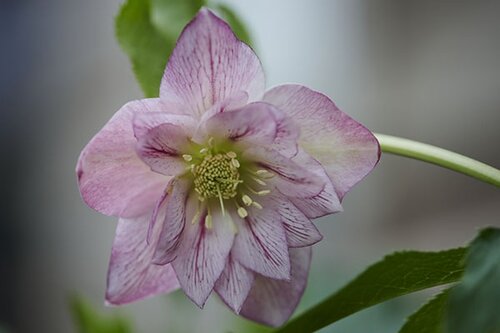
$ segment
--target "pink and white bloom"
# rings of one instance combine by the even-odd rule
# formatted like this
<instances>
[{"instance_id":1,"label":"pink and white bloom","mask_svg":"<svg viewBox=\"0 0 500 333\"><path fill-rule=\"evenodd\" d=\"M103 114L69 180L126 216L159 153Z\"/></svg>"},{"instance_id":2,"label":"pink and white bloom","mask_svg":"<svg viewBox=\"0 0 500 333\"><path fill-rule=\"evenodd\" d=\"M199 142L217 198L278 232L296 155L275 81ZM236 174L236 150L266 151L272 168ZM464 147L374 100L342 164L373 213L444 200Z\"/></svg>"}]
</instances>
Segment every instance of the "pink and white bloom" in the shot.
<instances>
[{"instance_id":1,"label":"pink and white bloom","mask_svg":"<svg viewBox=\"0 0 500 333\"><path fill-rule=\"evenodd\" d=\"M171 56L160 86L160 97L129 102L121 108L83 150L77 165L78 184L84 201L100 213L120 217L109 265L106 300L110 304L124 304L176 289L180 286L191 300L202 307L213 290L236 313L267 325L278 326L285 322L296 308L306 285L311 257L311 246L323 238L310 219L341 211L342 199L349 189L367 175L379 161L379 144L369 130L339 110L327 96L299 85L282 85L265 92L264 75L259 60L249 47L237 39L227 24L208 10L202 9L183 31Z\"/></svg>"}]
</instances>

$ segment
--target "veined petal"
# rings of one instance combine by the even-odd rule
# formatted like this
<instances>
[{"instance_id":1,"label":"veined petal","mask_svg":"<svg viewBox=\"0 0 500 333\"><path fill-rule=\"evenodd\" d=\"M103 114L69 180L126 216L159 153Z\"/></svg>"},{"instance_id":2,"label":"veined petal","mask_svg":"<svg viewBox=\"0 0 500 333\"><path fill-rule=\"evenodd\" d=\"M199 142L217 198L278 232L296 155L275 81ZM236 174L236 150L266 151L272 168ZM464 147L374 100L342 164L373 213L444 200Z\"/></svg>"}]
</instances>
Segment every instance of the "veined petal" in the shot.
<instances>
[{"instance_id":1,"label":"veined petal","mask_svg":"<svg viewBox=\"0 0 500 333\"><path fill-rule=\"evenodd\" d=\"M290 201L294 203L308 218L315 218L342 211L343 209L338 196L329 177L321 164L306 153L301 148L297 155L292 159L299 164L315 174L322 179L325 185L322 191L316 195L309 197L299 199L290 197Z\"/></svg>"},{"instance_id":2,"label":"veined petal","mask_svg":"<svg viewBox=\"0 0 500 333\"><path fill-rule=\"evenodd\" d=\"M278 133L277 131L278 127L277 120L275 116L274 107L266 103L256 102L246 106L241 109L230 112L225 112L217 113L206 121L205 126L205 131L215 137L227 139L234 143L246 146L259 145L268 145L274 142Z\"/></svg>"},{"instance_id":3,"label":"veined petal","mask_svg":"<svg viewBox=\"0 0 500 333\"><path fill-rule=\"evenodd\" d=\"M157 210L164 211L164 219L153 258L155 264L163 265L169 263L175 259L177 248L178 250L181 235L186 223L186 216L188 211L190 212L189 216L193 217L197 200L194 196L189 196L189 191L191 184L189 180L176 178L171 183L166 194L165 199L159 202ZM153 219L151 222L154 223Z\"/></svg>"},{"instance_id":4,"label":"veined petal","mask_svg":"<svg viewBox=\"0 0 500 333\"><path fill-rule=\"evenodd\" d=\"M310 219L290 201L285 196L279 195L273 195L267 200L271 200L275 201L275 205L286 233L287 241L289 247L301 247L313 245L321 240L322 236L316 227Z\"/></svg>"},{"instance_id":5,"label":"veined petal","mask_svg":"<svg viewBox=\"0 0 500 333\"><path fill-rule=\"evenodd\" d=\"M301 132L299 144L305 151L321 163L325 168L332 181L336 191L340 199L357 183L367 175L376 165L380 156L380 148L377 140L369 130L338 109L328 97L320 93L298 85L281 85L265 93L264 100L274 105L291 117L300 126Z\"/></svg>"},{"instance_id":6,"label":"veined petal","mask_svg":"<svg viewBox=\"0 0 500 333\"><path fill-rule=\"evenodd\" d=\"M278 109L274 109L274 116L275 116L277 125L276 136L272 146L274 150L276 150L286 157L294 157L298 152L298 140L300 136L300 129L298 125L289 117L285 113Z\"/></svg>"},{"instance_id":7,"label":"veined petal","mask_svg":"<svg viewBox=\"0 0 500 333\"><path fill-rule=\"evenodd\" d=\"M257 276L250 292L240 312L242 316L266 325L277 327L282 325L292 314L298 304L306 286L310 266L311 256L311 247L305 247L303 248L291 248L289 251L291 263L291 277L290 281L276 280L261 276Z\"/></svg>"},{"instance_id":8,"label":"veined petal","mask_svg":"<svg viewBox=\"0 0 500 333\"><path fill-rule=\"evenodd\" d=\"M234 234L227 219L230 218L228 214L224 216L219 212L212 212L213 224L211 228L207 228L205 224L206 211L203 211L195 222L196 223L187 222L185 226L179 248L177 252L177 257L172 263L180 284L182 288L189 298L200 307L203 307L215 284L225 267L228 255L233 244Z\"/></svg>"},{"instance_id":9,"label":"veined petal","mask_svg":"<svg viewBox=\"0 0 500 333\"><path fill-rule=\"evenodd\" d=\"M158 223L155 227L149 245L146 240L150 218L148 214L141 217L133 219L120 219L117 228L108 271L106 298L107 303L115 305L119 305L128 303L139 300L162 293L166 293L177 289L179 285L173 269L170 265L158 266L151 263L152 256L157 242L162 223Z\"/></svg>"},{"instance_id":10,"label":"veined petal","mask_svg":"<svg viewBox=\"0 0 500 333\"><path fill-rule=\"evenodd\" d=\"M227 263L223 272L215 284L215 289L221 298L235 313L239 313L240 310L251 289L254 279L254 273L244 267L232 258L231 254L229 254Z\"/></svg>"},{"instance_id":11,"label":"veined petal","mask_svg":"<svg viewBox=\"0 0 500 333\"><path fill-rule=\"evenodd\" d=\"M182 157L183 153L188 149L190 142L188 135L182 127L174 124L164 123L151 129L144 135L138 138L137 145L137 153L144 162L155 172L170 176L175 176L186 171L186 164Z\"/></svg>"},{"instance_id":12,"label":"veined petal","mask_svg":"<svg viewBox=\"0 0 500 333\"><path fill-rule=\"evenodd\" d=\"M207 131L205 125L208 119L219 113L231 111L242 108L247 104L248 100L248 94L243 91L239 91L233 95L223 100L216 103L203 113L199 121L198 126L192 137L193 141L201 144L207 141L213 134Z\"/></svg>"},{"instance_id":13,"label":"veined petal","mask_svg":"<svg viewBox=\"0 0 500 333\"><path fill-rule=\"evenodd\" d=\"M192 133L196 129L197 125L196 119L191 116L187 115L179 114L171 114L164 112L150 112L146 113L141 113L134 116L133 121L133 126L134 134L137 139L147 135L149 131L158 126L164 124L169 124L174 125L182 129L186 133Z\"/></svg>"},{"instance_id":14,"label":"veined petal","mask_svg":"<svg viewBox=\"0 0 500 333\"><path fill-rule=\"evenodd\" d=\"M130 102L122 107L94 137L83 150L79 158L76 171L78 178L79 188L84 201L91 207L104 214L118 216L126 218L139 216L151 211L157 199L161 194L170 177L152 172L148 166L138 157L135 150L136 142L133 131L132 122L133 117L138 114L165 110L166 104L158 99L146 99Z\"/></svg>"},{"instance_id":15,"label":"veined petal","mask_svg":"<svg viewBox=\"0 0 500 333\"><path fill-rule=\"evenodd\" d=\"M245 158L252 161L258 166L271 172L275 177L270 178L265 182L276 187L280 192L285 193L289 197L305 198L315 196L322 192L326 184L324 180L314 172L310 171L298 164L292 159L287 157L272 149L261 146L247 149L243 154Z\"/></svg>"},{"instance_id":16,"label":"veined petal","mask_svg":"<svg viewBox=\"0 0 500 333\"><path fill-rule=\"evenodd\" d=\"M247 268L262 275L276 279L290 279L290 264L288 254L288 249L285 231L280 221L280 218L274 206L264 204L264 208L261 210L254 208L248 206L248 216L242 219L236 216L232 217L237 222L238 232L236 236L232 252L233 258Z\"/></svg>"},{"instance_id":17,"label":"veined petal","mask_svg":"<svg viewBox=\"0 0 500 333\"><path fill-rule=\"evenodd\" d=\"M182 104L187 106L192 114L199 117L213 105L240 91L247 92L250 101L260 100L263 94L265 83L263 71L256 55L247 45L238 40L227 24L207 9L202 9L197 15L186 27L179 38L170 58L160 86L160 97L170 100L175 100Z\"/></svg>"}]
</instances>

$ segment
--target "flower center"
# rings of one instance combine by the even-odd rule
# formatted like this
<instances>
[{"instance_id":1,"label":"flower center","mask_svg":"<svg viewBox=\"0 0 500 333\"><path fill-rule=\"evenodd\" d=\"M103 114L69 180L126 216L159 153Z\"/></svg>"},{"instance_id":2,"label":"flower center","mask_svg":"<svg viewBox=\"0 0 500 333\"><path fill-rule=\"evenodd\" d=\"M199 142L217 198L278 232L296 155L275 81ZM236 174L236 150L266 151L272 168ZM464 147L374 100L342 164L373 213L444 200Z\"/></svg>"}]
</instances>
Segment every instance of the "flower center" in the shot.
<instances>
[{"instance_id":1,"label":"flower center","mask_svg":"<svg viewBox=\"0 0 500 333\"><path fill-rule=\"evenodd\" d=\"M264 196L270 193L270 190L266 188L267 184L265 181L273 176L269 171L262 169L254 170L255 166L244 163L246 165L241 165L237 155L234 151L221 151L220 147L216 147L214 143L214 138L209 138L207 146L202 148L193 154L187 154L181 155L188 165L187 168L193 176L193 183L195 192L197 192L199 200L197 210L191 222L196 224L203 208L207 209L207 214L204 222L205 228L212 229L212 210L215 203L212 199L217 199L223 217L227 214L226 209L235 209L240 218L245 218L249 215L246 207L252 206L258 209L263 209L263 206L258 202L254 200L251 196ZM237 228L232 219L228 219L232 229L236 234Z\"/></svg>"},{"instance_id":2,"label":"flower center","mask_svg":"<svg viewBox=\"0 0 500 333\"><path fill-rule=\"evenodd\" d=\"M238 184L241 183L240 176L238 169L240 165L234 152L230 152L226 153L218 153L214 155L207 154L201 162L193 167L194 181L195 190L202 198L216 198L229 199L235 197L237 193Z\"/></svg>"}]
</instances>

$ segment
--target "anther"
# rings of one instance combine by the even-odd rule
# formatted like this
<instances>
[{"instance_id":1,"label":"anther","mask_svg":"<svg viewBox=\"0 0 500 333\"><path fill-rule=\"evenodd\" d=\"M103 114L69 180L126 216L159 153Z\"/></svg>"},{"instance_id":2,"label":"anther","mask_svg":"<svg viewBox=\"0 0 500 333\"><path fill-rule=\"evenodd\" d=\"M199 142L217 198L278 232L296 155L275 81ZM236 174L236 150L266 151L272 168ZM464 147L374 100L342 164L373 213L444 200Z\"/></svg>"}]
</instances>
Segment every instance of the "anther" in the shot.
<instances>
[{"instance_id":1,"label":"anther","mask_svg":"<svg viewBox=\"0 0 500 333\"><path fill-rule=\"evenodd\" d=\"M242 207L239 207L237 211L239 216L242 218L246 218L248 215L248 213L246 209Z\"/></svg>"},{"instance_id":2,"label":"anther","mask_svg":"<svg viewBox=\"0 0 500 333\"><path fill-rule=\"evenodd\" d=\"M263 206L258 203L259 202L253 201L252 204L254 206L258 209L263 209Z\"/></svg>"},{"instance_id":3,"label":"anther","mask_svg":"<svg viewBox=\"0 0 500 333\"><path fill-rule=\"evenodd\" d=\"M183 159L187 162L188 162L192 161L193 157L192 156L188 154L184 154L183 156L182 154Z\"/></svg>"},{"instance_id":4,"label":"anther","mask_svg":"<svg viewBox=\"0 0 500 333\"><path fill-rule=\"evenodd\" d=\"M268 185L263 181L260 179L256 177L252 177L253 180L259 184L263 186L264 186Z\"/></svg>"},{"instance_id":5,"label":"anther","mask_svg":"<svg viewBox=\"0 0 500 333\"><path fill-rule=\"evenodd\" d=\"M201 149L200 150L201 155L202 154L206 154L208 152L208 148L203 148Z\"/></svg>"},{"instance_id":6,"label":"anther","mask_svg":"<svg viewBox=\"0 0 500 333\"><path fill-rule=\"evenodd\" d=\"M213 226L212 221L212 217L210 213L205 217L205 227L208 229L212 229Z\"/></svg>"},{"instance_id":7,"label":"anther","mask_svg":"<svg viewBox=\"0 0 500 333\"><path fill-rule=\"evenodd\" d=\"M232 159L236 158L237 156L237 154L235 152L231 151L229 152L227 152L226 155L227 156Z\"/></svg>"},{"instance_id":8,"label":"anther","mask_svg":"<svg viewBox=\"0 0 500 333\"><path fill-rule=\"evenodd\" d=\"M240 166L240 165L239 161L233 158L231 161L232 165L236 168L239 168Z\"/></svg>"},{"instance_id":9,"label":"anther","mask_svg":"<svg viewBox=\"0 0 500 333\"><path fill-rule=\"evenodd\" d=\"M243 202L246 206L250 206L251 205L253 201L249 196L245 194L245 195L242 196L242 200Z\"/></svg>"}]
</instances>

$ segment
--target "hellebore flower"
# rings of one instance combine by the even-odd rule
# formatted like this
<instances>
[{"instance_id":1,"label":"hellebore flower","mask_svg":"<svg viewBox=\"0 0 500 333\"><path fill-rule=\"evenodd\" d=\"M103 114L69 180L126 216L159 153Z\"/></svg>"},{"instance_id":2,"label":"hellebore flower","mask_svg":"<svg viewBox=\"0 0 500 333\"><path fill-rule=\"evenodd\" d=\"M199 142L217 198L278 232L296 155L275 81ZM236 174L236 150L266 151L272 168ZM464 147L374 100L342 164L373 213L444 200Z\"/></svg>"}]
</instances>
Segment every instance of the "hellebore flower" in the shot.
<instances>
[{"instance_id":1,"label":"hellebore flower","mask_svg":"<svg viewBox=\"0 0 500 333\"><path fill-rule=\"evenodd\" d=\"M371 132L338 109L328 97L300 85L283 85L264 92L264 75L259 60L249 47L237 39L227 24L208 10L202 9L183 31L167 65L160 87L160 97L133 101L122 107L82 151L77 167L79 186L84 201L99 212L120 218L109 264L106 299L109 304L124 304L174 290L180 286L191 300L202 308L213 289L233 311L253 320L273 326L280 325L289 318L299 301L306 284L311 256L311 246L323 238L310 219L341 211L340 202L347 191L373 169L379 158L379 145Z\"/></svg>"}]
</instances>

